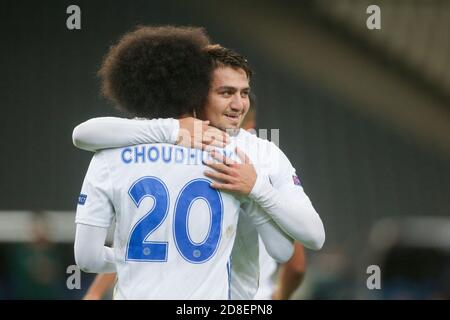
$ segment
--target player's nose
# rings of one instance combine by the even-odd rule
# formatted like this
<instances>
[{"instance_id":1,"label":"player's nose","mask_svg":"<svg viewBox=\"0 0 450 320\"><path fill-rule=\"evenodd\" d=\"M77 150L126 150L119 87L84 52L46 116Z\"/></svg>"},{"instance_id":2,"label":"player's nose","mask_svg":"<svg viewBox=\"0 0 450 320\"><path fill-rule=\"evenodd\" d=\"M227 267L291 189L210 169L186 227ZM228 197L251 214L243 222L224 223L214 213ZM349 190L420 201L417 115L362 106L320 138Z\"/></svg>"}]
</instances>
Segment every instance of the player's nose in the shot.
<instances>
[{"instance_id":1,"label":"player's nose","mask_svg":"<svg viewBox=\"0 0 450 320\"><path fill-rule=\"evenodd\" d=\"M230 107L233 111L240 112L245 108L245 102L243 98L242 98L240 94L235 94L230 104Z\"/></svg>"}]
</instances>

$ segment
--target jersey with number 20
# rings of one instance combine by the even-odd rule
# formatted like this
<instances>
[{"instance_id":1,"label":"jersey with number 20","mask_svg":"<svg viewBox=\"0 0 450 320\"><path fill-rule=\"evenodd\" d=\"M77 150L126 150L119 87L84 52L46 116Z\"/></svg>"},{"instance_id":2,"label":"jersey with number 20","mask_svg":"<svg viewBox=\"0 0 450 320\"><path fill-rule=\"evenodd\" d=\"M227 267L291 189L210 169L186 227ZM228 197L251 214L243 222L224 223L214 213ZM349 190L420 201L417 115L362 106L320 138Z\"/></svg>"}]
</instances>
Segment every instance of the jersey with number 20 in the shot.
<instances>
[{"instance_id":1,"label":"jersey with number 20","mask_svg":"<svg viewBox=\"0 0 450 320\"><path fill-rule=\"evenodd\" d=\"M235 237L240 204L238 199L229 194L217 191L209 186L210 182L203 174L206 167L201 163L206 154L202 151L166 144L149 144L101 151L95 154L91 162L83 184L75 222L107 228L115 218L114 249L118 278L115 293L115 299L228 299L230 292L230 268L229 259Z\"/></svg>"}]
</instances>

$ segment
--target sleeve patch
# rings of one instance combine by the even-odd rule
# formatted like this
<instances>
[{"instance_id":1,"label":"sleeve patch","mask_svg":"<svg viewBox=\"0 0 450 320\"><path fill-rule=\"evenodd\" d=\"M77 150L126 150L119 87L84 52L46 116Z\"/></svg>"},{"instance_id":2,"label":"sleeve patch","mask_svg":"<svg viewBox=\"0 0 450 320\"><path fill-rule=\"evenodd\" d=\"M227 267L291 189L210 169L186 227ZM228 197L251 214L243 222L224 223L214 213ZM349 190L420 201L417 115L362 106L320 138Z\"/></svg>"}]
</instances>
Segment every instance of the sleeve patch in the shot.
<instances>
[{"instance_id":1,"label":"sleeve patch","mask_svg":"<svg viewBox=\"0 0 450 320\"><path fill-rule=\"evenodd\" d=\"M301 186L301 183L299 177L297 175L293 175L292 177L293 179L293 183L296 185Z\"/></svg>"},{"instance_id":2,"label":"sleeve patch","mask_svg":"<svg viewBox=\"0 0 450 320\"><path fill-rule=\"evenodd\" d=\"M80 205L84 205L86 201L87 197L87 195L85 194L80 194L78 200L78 204Z\"/></svg>"}]
</instances>

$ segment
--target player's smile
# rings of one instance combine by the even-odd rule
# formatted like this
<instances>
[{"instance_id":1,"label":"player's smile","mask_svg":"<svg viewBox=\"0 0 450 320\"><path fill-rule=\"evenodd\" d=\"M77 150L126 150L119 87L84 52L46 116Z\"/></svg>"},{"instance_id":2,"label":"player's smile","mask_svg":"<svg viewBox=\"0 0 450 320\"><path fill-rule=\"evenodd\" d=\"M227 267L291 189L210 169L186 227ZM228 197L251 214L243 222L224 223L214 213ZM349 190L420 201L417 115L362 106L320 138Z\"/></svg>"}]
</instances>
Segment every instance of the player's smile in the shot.
<instances>
[{"instance_id":1,"label":"player's smile","mask_svg":"<svg viewBox=\"0 0 450 320\"><path fill-rule=\"evenodd\" d=\"M225 113L224 116L226 117L228 122L233 126L239 126L240 122L241 124L242 117L242 113L238 113L228 112L230 113Z\"/></svg>"}]
</instances>

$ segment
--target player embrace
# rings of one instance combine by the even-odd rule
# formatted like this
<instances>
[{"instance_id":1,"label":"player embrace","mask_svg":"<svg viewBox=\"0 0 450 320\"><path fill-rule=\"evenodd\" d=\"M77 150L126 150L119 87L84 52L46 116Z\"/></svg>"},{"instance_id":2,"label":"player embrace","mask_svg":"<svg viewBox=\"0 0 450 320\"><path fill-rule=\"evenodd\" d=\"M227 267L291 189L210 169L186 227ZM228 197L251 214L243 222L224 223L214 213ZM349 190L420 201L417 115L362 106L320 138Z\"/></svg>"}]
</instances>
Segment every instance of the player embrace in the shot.
<instances>
[{"instance_id":1,"label":"player embrace","mask_svg":"<svg viewBox=\"0 0 450 320\"><path fill-rule=\"evenodd\" d=\"M112 148L99 151L93 157L83 184L76 217L75 259L86 272L117 272L116 299L204 299L253 298L258 286L258 233L270 255L282 263L292 256L294 239L313 249L320 249L325 238L322 221L298 182L294 167L275 145L238 129L248 110L251 72L246 60L237 53L219 46L211 46L203 30L196 28L146 27L127 34L108 52L100 71L104 94L122 110L136 117L155 120L136 120L105 118L91 120L77 127L74 133L74 143L91 150ZM191 160L197 154L189 148L206 146L222 147L201 155L207 162ZM104 246L107 230L114 219L116 223L113 248ZM166 161L176 142L181 161ZM202 135L194 134L199 121ZM233 135L229 137L222 132L230 129ZM202 120L193 119L194 114Z\"/></svg>"}]
</instances>

